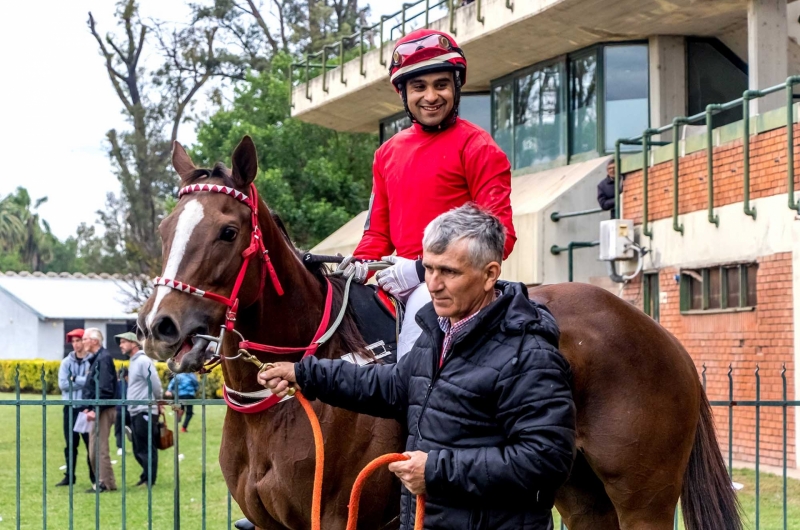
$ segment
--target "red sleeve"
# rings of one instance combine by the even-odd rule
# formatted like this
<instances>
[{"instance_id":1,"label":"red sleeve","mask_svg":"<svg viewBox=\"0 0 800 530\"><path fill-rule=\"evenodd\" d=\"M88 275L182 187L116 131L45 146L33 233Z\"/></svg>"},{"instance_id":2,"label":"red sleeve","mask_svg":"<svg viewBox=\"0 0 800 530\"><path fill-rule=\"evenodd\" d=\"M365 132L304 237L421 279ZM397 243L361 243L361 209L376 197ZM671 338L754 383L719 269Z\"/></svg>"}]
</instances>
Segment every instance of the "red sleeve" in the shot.
<instances>
[{"instance_id":1,"label":"red sleeve","mask_svg":"<svg viewBox=\"0 0 800 530\"><path fill-rule=\"evenodd\" d=\"M510 164L506 155L494 142L491 138L486 138L481 135L475 135L464 148L464 166L471 197L475 203L498 217L506 228L506 237L504 251L505 260L513 249L516 241L516 236L512 218L512 211L510 198L511 188L511 171Z\"/></svg>"},{"instance_id":2,"label":"red sleeve","mask_svg":"<svg viewBox=\"0 0 800 530\"><path fill-rule=\"evenodd\" d=\"M391 255L395 249L391 241L390 232L388 199L384 180L380 170L379 152L376 153L373 165L373 188L363 234L360 242L354 252L356 258L372 260L379 260L381 257Z\"/></svg>"}]
</instances>

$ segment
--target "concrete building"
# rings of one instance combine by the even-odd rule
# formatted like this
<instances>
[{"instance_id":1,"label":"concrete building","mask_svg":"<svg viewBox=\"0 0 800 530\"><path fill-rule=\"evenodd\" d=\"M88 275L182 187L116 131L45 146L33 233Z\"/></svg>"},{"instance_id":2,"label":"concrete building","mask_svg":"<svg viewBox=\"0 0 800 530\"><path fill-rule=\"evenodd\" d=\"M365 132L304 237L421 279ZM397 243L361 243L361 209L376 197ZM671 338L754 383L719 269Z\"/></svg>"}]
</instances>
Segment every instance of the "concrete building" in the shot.
<instances>
[{"instance_id":1,"label":"concrete building","mask_svg":"<svg viewBox=\"0 0 800 530\"><path fill-rule=\"evenodd\" d=\"M72 349L65 341L66 333L77 328L99 328L104 335L105 345L116 358L124 359L114 339L114 335L135 329L136 315L130 311L132 290L123 279L102 275L63 274L21 273L8 272L0 275L0 359L34 359L59 360Z\"/></svg>"},{"instance_id":2,"label":"concrete building","mask_svg":"<svg viewBox=\"0 0 800 530\"><path fill-rule=\"evenodd\" d=\"M745 156L742 106L714 113L710 153L705 119L647 134L652 146L643 157L641 138L645 129L672 125L674 118L702 114L708 106L741 98L744 91L774 87L800 71L800 2L781 0L485 0L426 15L429 27L453 33L468 58L469 70L463 116L487 128L508 156L513 168L512 203L519 242L504 266L504 277L531 285L568 281L571 269L575 280L602 285L640 307L679 337L701 369L705 364L710 399L727 399L730 380L737 400L755 399L755 367L760 365L761 399L782 399L781 367L786 366L787 398L794 400L800 351L800 227L788 176L787 154L797 149L799 130L788 145L785 90L749 101L749 156ZM387 65L396 38L426 22L425 2L416 2L365 34L363 55L331 69L319 68L338 53L336 44L309 59L309 77L293 89L293 117L342 131L375 132L382 142L407 125L399 99L388 82ZM639 139L621 147L624 184L620 216L634 222L635 241L647 250L641 272L627 282L615 283L594 248L576 248L571 265L567 252L550 252L571 242L592 243L599 239L599 222L609 216L599 212L554 220L562 215L596 209L596 187L619 139ZM760 447L763 465L781 465L781 410L762 411ZM735 412L733 459L751 463L755 458L755 410ZM321 242L314 251L350 253L361 236L364 213ZM795 468L799 419L790 411L788 422L788 461ZM718 408L717 424L725 432L728 409ZM634 273L634 263L617 263L619 273ZM673 131L677 131L677 161L674 157ZM726 434L720 440L728 451Z\"/></svg>"}]
</instances>

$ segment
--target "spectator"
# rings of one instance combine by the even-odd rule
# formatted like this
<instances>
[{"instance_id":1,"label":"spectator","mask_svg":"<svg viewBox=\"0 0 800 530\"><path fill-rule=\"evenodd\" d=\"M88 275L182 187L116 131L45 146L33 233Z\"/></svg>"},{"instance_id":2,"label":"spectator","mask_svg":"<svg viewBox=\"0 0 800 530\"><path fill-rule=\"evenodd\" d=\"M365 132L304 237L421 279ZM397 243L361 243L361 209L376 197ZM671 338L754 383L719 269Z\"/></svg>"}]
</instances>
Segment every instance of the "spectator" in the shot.
<instances>
[{"instance_id":1,"label":"spectator","mask_svg":"<svg viewBox=\"0 0 800 530\"><path fill-rule=\"evenodd\" d=\"M176 386L179 399L194 399L196 395L199 386L199 382L195 373L179 373L174 375L168 386L165 397L169 399L173 398ZM181 413L185 413L181 430L181 432L186 433L190 421L193 416L193 405L187 404L182 406Z\"/></svg>"},{"instance_id":2,"label":"spectator","mask_svg":"<svg viewBox=\"0 0 800 530\"><path fill-rule=\"evenodd\" d=\"M62 393L62 400L82 400L82 389L85 383L90 362L83 345L82 338L84 333L84 329L75 329L66 334L67 342L71 342L73 349L61 362L59 370L59 387ZM73 427L80 411L70 404L63 407L63 428L66 445L64 451L66 466L64 478L56 486L67 486L75 483L75 468L79 446L82 438L87 451L87 462L90 480L93 485L95 480L88 453L89 443L89 433L76 433L70 425L70 415ZM72 450L70 453L69 444L70 437L72 441Z\"/></svg>"},{"instance_id":3,"label":"spectator","mask_svg":"<svg viewBox=\"0 0 800 530\"><path fill-rule=\"evenodd\" d=\"M605 211L610 211L610 216L612 220L616 217L615 204L615 187L614 183L615 177L615 163L613 157L607 165L606 170L607 174L605 178L601 180L597 187L597 198L600 208ZM624 185L622 179L619 186L620 194Z\"/></svg>"},{"instance_id":4,"label":"spectator","mask_svg":"<svg viewBox=\"0 0 800 530\"><path fill-rule=\"evenodd\" d=\"M127 406L130 416L134 457L143 469L136 486L146 485L151 486L156 484L158 465L158 405L135 404ZM136 335L130 332L116 335L122 353L131 358L127 374L127 400L141 400L162 399L162 389L156 368L152 360L146 356L141 349ZM148 458L148 439L152 440L150 458ZM148 485L148 459L150 461L150 481Z\"/></svg>"},{"instance_id":5,"label":"spectator","mask_svg":"<svg viewBox=\"0 0 800 530\"><path fill-rule=\"evenodd\" d=\"M84 409L88 420L97 422L90 433L89 440L89 456L95 476L98 480L86 493L93 493L97 488L101 492L117 490L116 483L109 452L109 438L111 429L115 422L116 416L116 410L114 405L99 405L99 416L93 408ZM106 348L102 346L103 336L102 332L96 328L90 328L85 330L82 340L87 351L92 354L89 370L83 391L83 398L89 400L98 399L103 400L115 398L118 383L114 363L110 353ZM95 376L98 380L97 394L95 387ZM99 447L99 461L97 461L97 453Z\"/></svg>"}]
</instances>

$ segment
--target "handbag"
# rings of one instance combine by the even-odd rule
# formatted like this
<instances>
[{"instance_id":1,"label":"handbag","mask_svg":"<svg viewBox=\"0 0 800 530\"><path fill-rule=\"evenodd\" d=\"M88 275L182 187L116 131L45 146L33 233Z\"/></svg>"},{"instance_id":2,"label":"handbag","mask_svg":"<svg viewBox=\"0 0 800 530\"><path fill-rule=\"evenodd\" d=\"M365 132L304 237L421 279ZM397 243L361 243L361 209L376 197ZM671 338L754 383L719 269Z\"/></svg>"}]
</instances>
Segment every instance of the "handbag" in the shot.
<instances>
[{"instance_id":1,"label":"handbag","mask_svg":"<svg viewBox=\"0 0 800 530\"><path fill-rule=\"evenodd\" d=\"M158 417L158 430L159 434L158 445L158 450L165 450L171 448L174 444L173 432L167 426L165 414L162 409Z\"/></svg>"}]
</instances>

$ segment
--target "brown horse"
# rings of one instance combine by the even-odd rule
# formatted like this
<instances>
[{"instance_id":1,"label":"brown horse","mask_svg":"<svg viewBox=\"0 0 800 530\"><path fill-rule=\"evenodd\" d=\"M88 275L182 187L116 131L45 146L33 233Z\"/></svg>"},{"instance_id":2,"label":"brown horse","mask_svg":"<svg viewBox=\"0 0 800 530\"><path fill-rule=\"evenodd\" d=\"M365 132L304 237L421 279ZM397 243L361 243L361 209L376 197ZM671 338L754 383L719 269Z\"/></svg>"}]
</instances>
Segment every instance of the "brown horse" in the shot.
<instances>
[{"instance_id":1,"label":"brown horse","mask_svg":"<svg viewBox=\"0 0 800 530\"><path fill-rule=\"evenodd\" d=\"M680 496L687 530L736 530L741 528L737 503L715 437L711 412L691 358L672 335L631 305L601 289L582 284L563 284L533 289L532 297L550 307L562 331L560 348L572 367L577 415L577 457L569 481L557 492L556 506L571 530L638 529L670 530ZM242 256L251 236L250 209L221 192L184 195L160 228L166 259L162 275L230 298L240 268L246 268L235 328L250 341L287 346L308 346L322 317L327 281L321 274L310 273L263 203L259 203L258 225L276 275L286 292L281 297L274 283L261 281L258 259L244 264ZM309 529L314 456L310 426L294 399L255 415L227 411L219 462L230 491L246 516L262 529ZM313 404L323 424L326 457L322 523L325 530L338 530L345 527L348 494L358 471L374 456L402 449L401 428L395 422L358 415L318 403ZM140 312L139 326L146 338L146 351L178 371L199 370L203 364L206 341L197 337L215 330L226 321L225 305L159 286ZM227 186L245 194L256 175L256 149L246 137L234 151L231 172L219 164L212 170L197 170L180 145L174 146L173 163L183 186L199 182ZM384 472L366 488L359 528L376 529L390 522L399 510L397 484ZM226 386L243 391L256 391L256 365L226 359L222 365ZM338 333L315 355L332 359L360 347L351 318L346 318ZM289 356L258 354L261 361L298 360L302 353ZM222 350L230 357L237 349L231 333L227 334ZM330 279L336 294L334 312L341 306L342 282Z\"/></svg>"}]
</instances>

